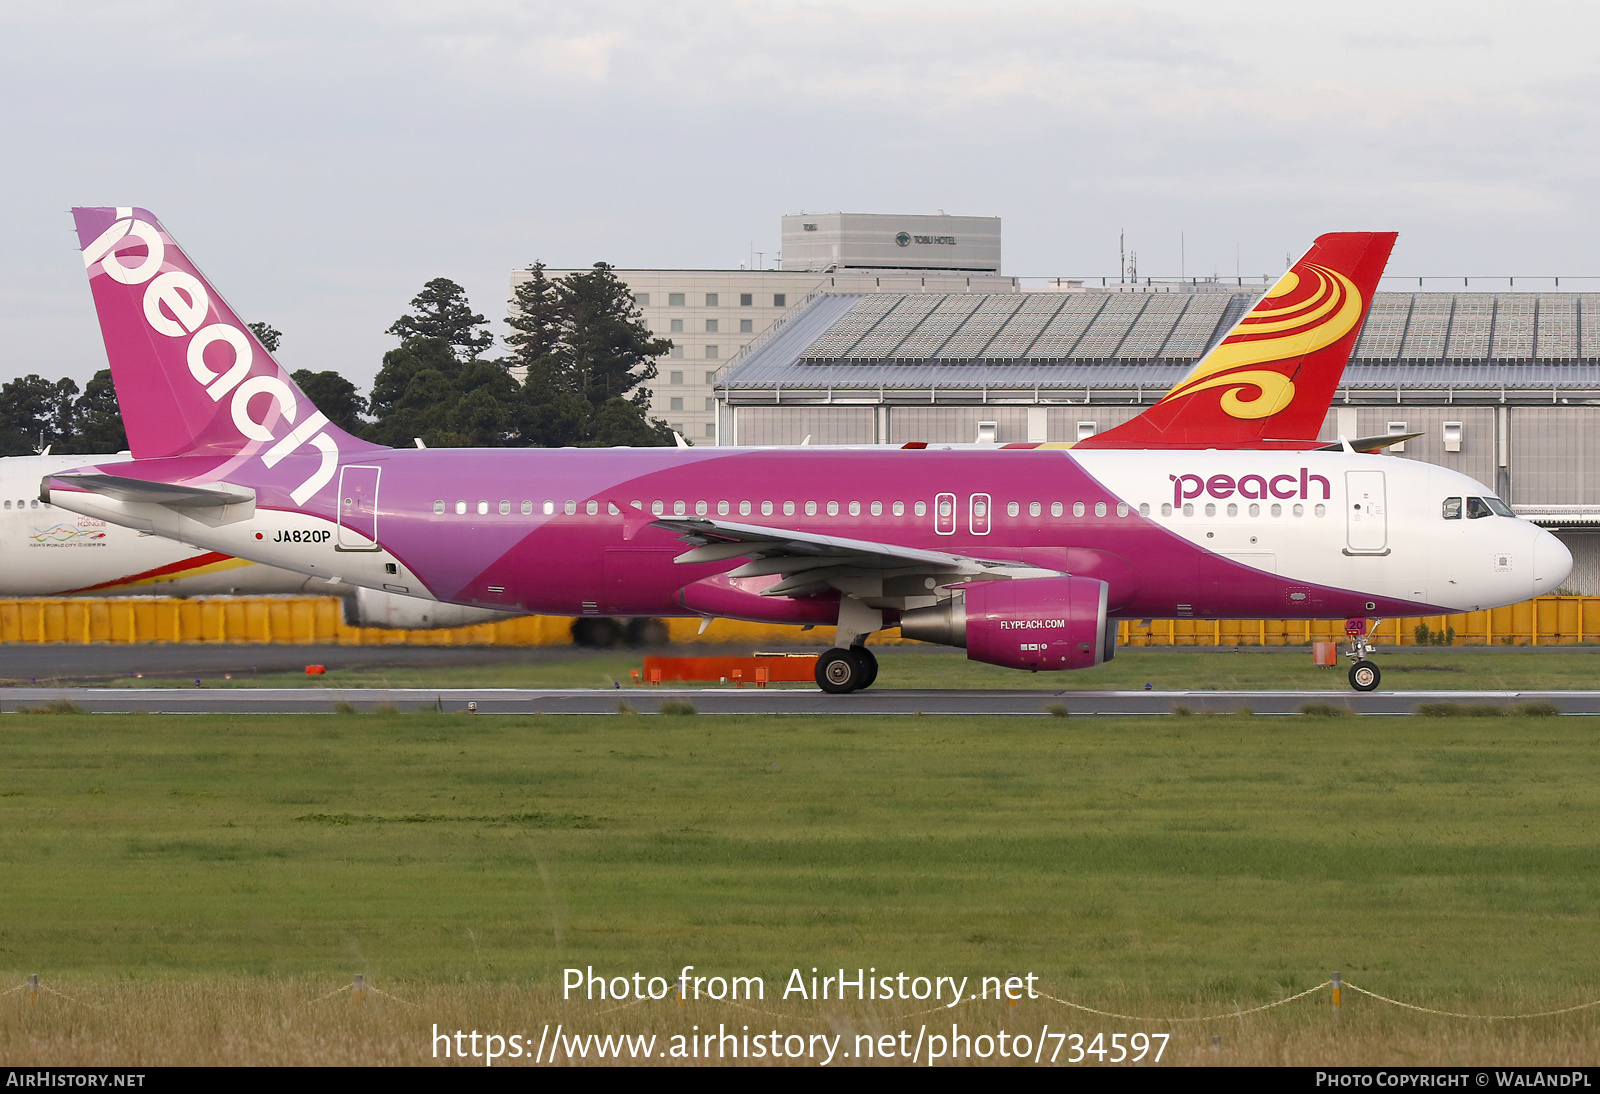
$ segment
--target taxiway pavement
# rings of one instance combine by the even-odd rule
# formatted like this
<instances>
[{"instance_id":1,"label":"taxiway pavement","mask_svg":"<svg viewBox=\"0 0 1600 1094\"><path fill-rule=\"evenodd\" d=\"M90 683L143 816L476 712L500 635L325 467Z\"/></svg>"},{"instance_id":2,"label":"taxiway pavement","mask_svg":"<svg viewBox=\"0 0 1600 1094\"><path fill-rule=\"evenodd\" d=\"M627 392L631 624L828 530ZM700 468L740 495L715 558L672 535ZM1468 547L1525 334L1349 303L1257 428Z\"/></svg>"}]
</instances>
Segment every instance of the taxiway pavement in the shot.
<instances>
[{"instance_id":1,"label":"taxiway pavement","mask_svg":"<svg viewBox=\"0 0 1600 1094\"><path fill-rule=\"evenodd\" d=\"M1297 715L1330 707L1356 715L1410 715L1426 704L1521 706L1546 703L1562 714L1600 714L1600 691L1383 691L1360 693L1345 690L1219 691L869 690L846 695L828 695L814 689L698 688L551 689L224 688L0 687L0 714L42 709L61 703L94 713L226 714L308 714L384 708L492 715L660 713L663 703L689 704L701 714L1060 716L1113 716L1248 712L1260 715Z\"/></svg>"}]
</instances>

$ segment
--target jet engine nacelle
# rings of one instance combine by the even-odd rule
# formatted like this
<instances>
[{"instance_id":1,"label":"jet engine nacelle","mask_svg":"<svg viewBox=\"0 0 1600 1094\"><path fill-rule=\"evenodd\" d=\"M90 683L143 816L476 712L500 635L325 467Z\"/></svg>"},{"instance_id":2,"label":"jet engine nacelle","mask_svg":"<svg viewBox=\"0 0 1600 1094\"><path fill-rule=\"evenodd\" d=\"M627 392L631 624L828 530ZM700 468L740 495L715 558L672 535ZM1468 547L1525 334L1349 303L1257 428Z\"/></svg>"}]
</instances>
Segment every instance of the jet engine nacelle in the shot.
<instances>
[{"instance_id":1,"label":"jet engine nacelle","mask_svg":"<svg viewBox=\"0 0 1600 1094\"><path fill-rule=\"evenodd\" d=\"M939 605L909 610L902 615L901 632L907 638L967 648L969 659L1007 667L1038 671L1088 668L1112 659L1115 653L1116 627L1107 618L1108 583L1088 577L1065 576L977 582L962 586L951 600Z\"/></svg>"},{"instance_id":2,"label":"jet engine nacelle","mask_svg":"<svg viewBox=\"0 0 1600 1094\"><path fill-rule=\"evenodd\" d=\"M518 614L493 609L452 604L359 587L353 596L345 600L346 623L356 626L391 629L430 629L455 627L515 618Z\"/></svg>"}]
</instances>

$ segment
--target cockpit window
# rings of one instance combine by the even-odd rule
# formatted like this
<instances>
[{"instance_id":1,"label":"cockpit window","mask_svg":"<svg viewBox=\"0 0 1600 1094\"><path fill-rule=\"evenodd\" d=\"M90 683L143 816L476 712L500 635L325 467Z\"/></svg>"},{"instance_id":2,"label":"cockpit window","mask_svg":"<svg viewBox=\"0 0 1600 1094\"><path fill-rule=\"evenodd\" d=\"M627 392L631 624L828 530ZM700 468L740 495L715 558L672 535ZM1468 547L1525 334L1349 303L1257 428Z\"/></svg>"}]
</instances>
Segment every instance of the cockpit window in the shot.
<instances>
[{"instance_id":1,"label":"cockpit window","mask_svg":"<svg viewBox=\"0 0 1600 1094\"><path fill-rule=\"evenodd\" d=\"M1459 497L1451 497L1444 500L1442 508L1443 519L1450 520L1459 520L1462 516L1462 505L1463 499Z\"/></svg>"},{"instance_id":2,"label":"cockpit window","mask_svg":"<svg viewBox=\"0 0 1600 1094\"><path fill-rule=\"evenodd\" d=\"M1515 517L1514 513L1508 505L1499 499L1494 497L1484 499L1491 510L1497 515L1507 517Z\"/></svg>"},{"instance_id":3,"label":"cockpit window","mask_svg":"<svg viewBox=\"0 0 1600 1094\"><path fill-rule=\"evenodd\" d=\"M1483 498L1475 497L1466 498L1467 506L1467 515L1469 519L1477 519L1493 515L1493 511Z\"/></svg>"}]
</instances>

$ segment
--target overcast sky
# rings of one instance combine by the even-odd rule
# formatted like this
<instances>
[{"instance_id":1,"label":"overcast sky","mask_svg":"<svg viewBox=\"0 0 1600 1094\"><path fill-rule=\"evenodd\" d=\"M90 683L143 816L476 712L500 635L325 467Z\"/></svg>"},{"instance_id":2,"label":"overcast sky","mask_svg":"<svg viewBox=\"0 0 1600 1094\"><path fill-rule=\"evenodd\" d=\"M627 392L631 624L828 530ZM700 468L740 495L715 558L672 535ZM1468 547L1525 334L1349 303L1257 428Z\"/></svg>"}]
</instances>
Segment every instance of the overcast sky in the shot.
<instances>
[{"instance_id":1,"label":"overcast sky","mask_svg":"<svg viewBox=\"0 0 1600 1094\"><path fill-rule=\"evenodd\" d=\"M430 277L453 277L502 333L508 273L539 258L551 266L735 267L754 250L777 251L779 215L799 211L933 212L1002 216L1005 272L1026 275L1115 274L1120 229L1147 274L1177 273L1182 232L1189 273L1273 273L1322 230L1393 229L1401 233L1390 271L1417 274L1598 274L1600 9L1585 3L1109 3L578 3L404 0L364 3L0 0L0 380L31 372L83 381L105 362L67 210L74 205L141 205L154 211L244 317L281 328L287 367L339 370L365 388L394 340L382 333Z\"/></svg>"}]
</instances>

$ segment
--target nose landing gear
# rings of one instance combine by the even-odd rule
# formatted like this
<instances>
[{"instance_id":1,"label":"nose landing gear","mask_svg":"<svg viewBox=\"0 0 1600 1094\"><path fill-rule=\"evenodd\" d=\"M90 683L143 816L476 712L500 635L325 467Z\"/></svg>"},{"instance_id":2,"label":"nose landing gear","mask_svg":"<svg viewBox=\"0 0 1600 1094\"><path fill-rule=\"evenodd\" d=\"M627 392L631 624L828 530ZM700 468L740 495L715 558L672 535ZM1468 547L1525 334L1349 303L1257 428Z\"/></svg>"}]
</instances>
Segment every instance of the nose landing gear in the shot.
<instances>
[{"instance_id":1,"label":"nose landing gear","mask_svg":"<svg viewBox=\"0 0 1600 1094\"><path fill-rule=\"evenodd\" d=\"M1351 687L1357 691L1368 692L1378 689L1381 679L1381 672L1378 666L1368 658L1373 648L1368 638L1368 621L1364 618L1346 620L1346 632L1352 643L1346 654L1353 662L1348 674Z\"/></svg>"}]
</instances>

